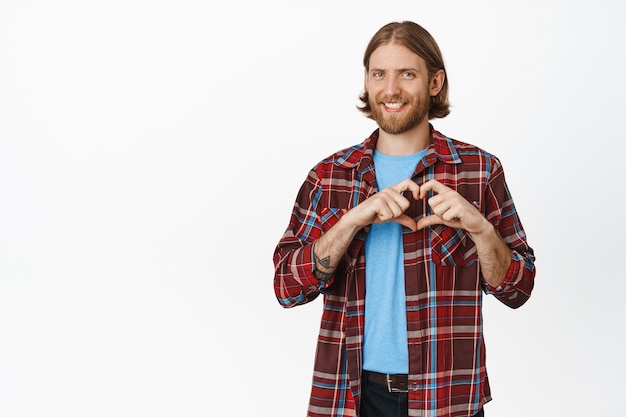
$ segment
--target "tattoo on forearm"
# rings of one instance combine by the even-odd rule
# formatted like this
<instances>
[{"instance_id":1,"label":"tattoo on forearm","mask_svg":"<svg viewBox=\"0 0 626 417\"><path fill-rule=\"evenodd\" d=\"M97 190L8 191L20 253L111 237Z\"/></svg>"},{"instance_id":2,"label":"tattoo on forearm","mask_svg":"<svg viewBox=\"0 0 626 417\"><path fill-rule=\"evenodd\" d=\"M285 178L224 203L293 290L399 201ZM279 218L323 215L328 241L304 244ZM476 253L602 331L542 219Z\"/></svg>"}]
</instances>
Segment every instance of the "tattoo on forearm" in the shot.
<instances>
[{"instance_id":1,"label":"tattoo on forearm","mask_svg":"<svg viewBox=\"0 0 626 417\"><path fill-rule=\"evenodd\" d=\"M321 258L314 253L315 263L315 267L313 272L316 278L322 281L326 281L332 277L335 267L331 266L330 261L330 256L324 257L326 258ZM318 265L326 269L331 270L330 272L326 271L322 271L318 269Z\"/></svg>"},{"instance_id":2,"label":"tattoo on forearm","mask_svg":"<svg viewBox=\"0 0 626 417\"><path fill-rule=\"evenodd\" d=\"M315 257L316 263L317 263L327 269L331 269L334 267L331 267L330 262L330 256L323 258L323 259L318 257L316 254Z\"/></svg>"},{"instance_id":3,"label":"tattoo on forearm","mask_svg":"<svg viewBox=\"0 0 626 417\"><path fill-rule=\"evenodd\" d=\"M327 281L331 278L332 274L333 273L324 272L318 269L315 269L313 272L314 276L319 280L322 281Z\"/></svg>"}]
</instances>

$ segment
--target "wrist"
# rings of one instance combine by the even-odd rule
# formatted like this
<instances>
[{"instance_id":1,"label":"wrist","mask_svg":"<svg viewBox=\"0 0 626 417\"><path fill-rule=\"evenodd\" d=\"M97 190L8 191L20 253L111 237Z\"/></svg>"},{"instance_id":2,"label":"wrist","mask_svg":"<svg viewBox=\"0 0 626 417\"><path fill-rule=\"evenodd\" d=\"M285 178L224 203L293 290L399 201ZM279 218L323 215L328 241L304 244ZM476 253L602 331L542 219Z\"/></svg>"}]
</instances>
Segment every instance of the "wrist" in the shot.
<instances>
[{"instance_id":1,"label":"wrist","mask_svg":"<svg viewBox=\"0 0 626 417\"><path fill-rule=\"evenodd\" d=\"M485 217L481 215L482 220L476 227L471 230L467 230L471 236L473 240L487 238L492 238L494 234L496 234L495 228L492 223L488 221Z\"/></svg>"},{"instance_id":2,"label":"wrist","mask_svg":"<svg viewBox=\"0 0 626 417\"><path fill-rule=\"evenodd\" d=\"M354 237L360 229L368 225L369 224L361 224L357 219L357 214L354 212L355 208L354 208L347 211L339 220L336 226L340 231L343 235Z\"/></svg>"},{"instance_id":3,"label":"wrist","mask_svg":"<svg viewBox=\"0 0 626 417\"><path fill-rule=\"evenodd\" d=\"M312 247L313 263L313 274L319 281L325 282L329 280L332 276L336 267L330 264L330 256L320 257L316 252L316 242L314 242Z\"/></svg>"}]
</instances>

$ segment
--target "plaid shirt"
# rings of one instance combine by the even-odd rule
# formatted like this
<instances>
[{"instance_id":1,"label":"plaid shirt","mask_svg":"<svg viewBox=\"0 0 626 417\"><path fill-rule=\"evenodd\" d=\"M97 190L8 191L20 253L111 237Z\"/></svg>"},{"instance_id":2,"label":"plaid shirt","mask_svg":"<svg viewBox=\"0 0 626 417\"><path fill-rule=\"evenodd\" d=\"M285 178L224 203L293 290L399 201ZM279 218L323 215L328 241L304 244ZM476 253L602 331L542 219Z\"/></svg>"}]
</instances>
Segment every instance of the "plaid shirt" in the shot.
<instances>
[{"instance_id":1,"label":"plaid shirt","mask_svg":"<svg viewBox=\"0 0 626 417\"><path fill-rule=\"evenodd\" d=\"M504 282L497 288L489 287L482 278L476 248L467 232L439 225L413 232L403 227L403 236L409 363L409 416L471 416L491 399L485 364L485 347L482 328L482 293L492 294L509 307L518 308L529 298L533 287L535 272L533 251L529 246L506 183L502 166L497 158L472 145L445 137L432 128L432 140L425 156L417 166L412 179L420 185L433 178L455 190L475 205L494 226L510 248L512 261ZM378 135L378 130L360 144L336 153L317 164L309 173L298 194L287 230L277 245L274 255L275 274L274 289L279 303L287 308L307 303L323 294L324 303L315 361L308 416L358 416L360 406L365 288L365 266L364 243L369 227L362 228L350 245L333 277L324 283L314 277L312 245L321 235L335 224L345 212L377 192L373 159L373 153ZM406 192L411 204L406 213L416 219L432 213L425 199L416 201Z\"/></svg>"}]
</instances>

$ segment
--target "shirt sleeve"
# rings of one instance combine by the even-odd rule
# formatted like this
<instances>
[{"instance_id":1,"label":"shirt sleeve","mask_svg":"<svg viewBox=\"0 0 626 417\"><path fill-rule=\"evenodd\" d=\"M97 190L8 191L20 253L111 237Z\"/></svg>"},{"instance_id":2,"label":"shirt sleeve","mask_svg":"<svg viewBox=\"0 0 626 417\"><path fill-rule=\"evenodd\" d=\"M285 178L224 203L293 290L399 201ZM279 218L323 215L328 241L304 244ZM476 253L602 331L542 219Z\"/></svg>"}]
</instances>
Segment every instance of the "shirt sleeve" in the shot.
<instances>
[{"instance_id":1,"label":"shirt sleeve","mask_svg":"<svg viewBox=\"0 0 626 417\"><path fill-rule=\"evenodd\" d=\"M527 242L527 238L510 193L506 183L503 169L499 160L495 159L492 174L488 183L486 197L487 217L511 250L511 263L505 279L501 285L496 288L492 287L485 283L483 288L487 294L492 294L506 305L512 308L517 308L524 304L529 298L533 289L536 270L534 252Z\"/></svg>"},{"instance_id":2,"label":"shirt sleeve","mask_svg":"<svg viewBox=\"0 0 626 417\"><path fill-rule=\"evenodd\" d=\"M288 226L275 249L273 260L275 269L274 282L274 289L278 302L286 308L307 303L317 298L323 288L331 285L333 278L325 282L317 279L313 274L314 268L313 243L321 236L322 232L321 220L317 208L322 190L320 186L316 172L312 169L299 191L292 212Z\"/></svg>"}]
</instances>

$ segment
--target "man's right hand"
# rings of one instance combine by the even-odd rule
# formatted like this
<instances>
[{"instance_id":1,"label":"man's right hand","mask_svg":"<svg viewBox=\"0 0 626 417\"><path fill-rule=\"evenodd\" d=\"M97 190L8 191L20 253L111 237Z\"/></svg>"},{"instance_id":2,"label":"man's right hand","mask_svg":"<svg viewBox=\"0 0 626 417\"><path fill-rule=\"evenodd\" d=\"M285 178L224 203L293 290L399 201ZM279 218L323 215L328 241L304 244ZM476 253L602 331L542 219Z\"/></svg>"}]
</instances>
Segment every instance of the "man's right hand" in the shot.
<instances>
[{"instance_id":1,"label":"man's right hand","mask_svg":"<svg viewBox=\"0 0 626 417\"><path fill-rule=\"evenodd\" d=\"M417 231L417 225L416 221L404 213L410 207L410 201L402 194L407 191L411 192L415 200L420 199L420 187L412 179L406 179L396 184L386 188L373 195L349 211L343 216L345 220L351 222L360 228L372 224L380 224L392 221L399 223L413 231Z\"/></svg>"}]
</instances>

